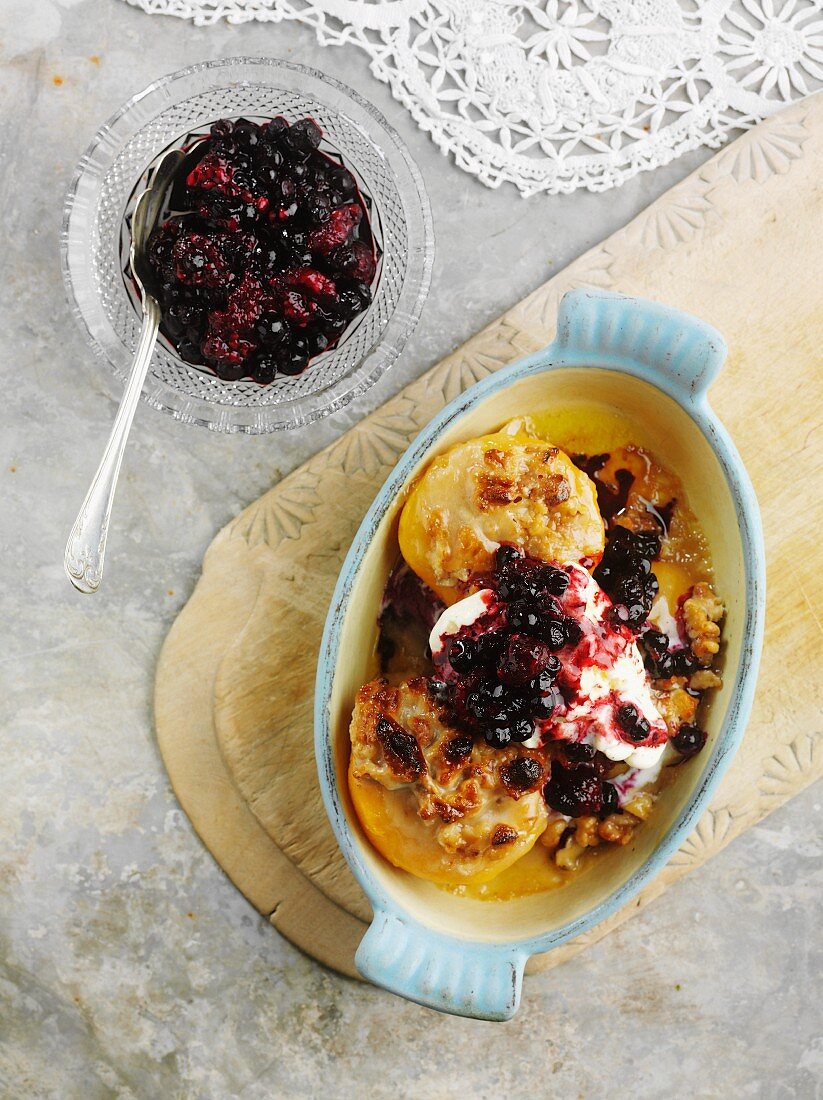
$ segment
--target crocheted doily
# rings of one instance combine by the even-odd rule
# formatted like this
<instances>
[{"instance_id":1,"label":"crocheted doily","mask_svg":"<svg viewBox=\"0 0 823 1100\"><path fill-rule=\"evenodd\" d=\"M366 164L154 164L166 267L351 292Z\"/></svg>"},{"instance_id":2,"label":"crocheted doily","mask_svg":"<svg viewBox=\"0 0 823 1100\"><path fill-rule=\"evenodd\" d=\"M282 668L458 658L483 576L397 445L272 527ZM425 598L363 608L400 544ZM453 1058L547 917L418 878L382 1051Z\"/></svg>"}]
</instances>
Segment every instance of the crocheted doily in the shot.
<instances>
[{"instance_id":1,"label":"crocheted doily","mask_svg":"<svg viewBox=\"0 0 823 1100\"><path fill-rule=\"evenodd\" d=\"M823 87L823 8L818 0L502 0L126 0L146 11L193 19L197 23L296 20L314 27L320 44L357 44L370 55L372 69L444 152L453 154L459 166L493 187L510 181L524 194L570 192L582 186L596 192L620 184L638 172L664 164L699 145L720 146L733 130L749 127L793 99Z\"/></svg>"}]
</instances>

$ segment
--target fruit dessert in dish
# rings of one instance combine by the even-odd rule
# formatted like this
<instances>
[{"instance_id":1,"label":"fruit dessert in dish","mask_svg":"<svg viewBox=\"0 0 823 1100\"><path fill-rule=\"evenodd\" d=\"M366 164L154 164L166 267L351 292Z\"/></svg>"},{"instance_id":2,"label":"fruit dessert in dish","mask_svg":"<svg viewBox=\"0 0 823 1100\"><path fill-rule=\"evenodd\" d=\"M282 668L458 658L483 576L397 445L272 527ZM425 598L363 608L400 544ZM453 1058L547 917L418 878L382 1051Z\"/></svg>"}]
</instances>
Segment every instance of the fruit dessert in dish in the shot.
<instances>
[{"instance_id":1,"label":"fruit dessert in dish","mask_svg":"<svg viewBox=\"0 0 823 1100\"><path fill-rule=\"evenodd\" d=\"M200 157L171 195L172 206L186 216L170 218L152 234L149 258L161 281L161 330L186 362L209 367L224 380L247 378L266 385L278 375L300 375L314 357L334 346L354 319L369 307L378 261L366 202L350 169L320 150L322 129L309 117L290 124L279 116L261 124L246 119L217 121L198 149Z\"/></svg>"},{"instance_id":2,"label":"fruit dessert in dish","mask_svg":"<svg viewBox=\"0 0 823 1100\"><path fill-rule=\"evenodd\" d=\"M457 892L480 898L508 898L561 886L610 847L629 844L664 785L676 779L678 764L699 752L707 739L697 717L705 693L722 684L716 668L724 606L714 591L706 541L675 474L624 433L620 445L576 451L574 431L545 431L523 417L486 436L456 444L431 462L409 491L397 528L400 560L389 580L380 610L379 675L357 693L350 730L349 791L363 830L376 849L395 866Z\"/></svg>"}]
</instances>

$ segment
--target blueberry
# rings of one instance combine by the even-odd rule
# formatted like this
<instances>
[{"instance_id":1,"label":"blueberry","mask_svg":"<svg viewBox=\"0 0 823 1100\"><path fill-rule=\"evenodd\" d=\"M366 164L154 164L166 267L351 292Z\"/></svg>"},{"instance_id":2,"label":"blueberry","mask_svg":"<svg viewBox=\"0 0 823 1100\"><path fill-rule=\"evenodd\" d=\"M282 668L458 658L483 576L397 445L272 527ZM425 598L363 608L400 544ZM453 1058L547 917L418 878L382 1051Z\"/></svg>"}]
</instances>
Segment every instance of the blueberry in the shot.
<instances>
[{"instance_id":1,"label":"blueberry","mask_svg":"<svg viewBox=\"0 0 823 1100\"><path fill-rule=\"evenodd\" d=\"M438 704L444 704L449 701L450 693L450 689L447 683L437 678L433 678L428 681L427 686L430 695Z\"/></svg>"},{"instance_id":2,"label":"blueberry","mask_svg":"<svg viewBox=\"0 0 823 1100\"><path fill-rule=\"evenodd\" d=\"M481 719L488 710L490 701L488 694L481 687L468 693L465 704L466 708L474 718Z\"/></svg>"},{"instance_id":3,"label":"blueberry","mask_svg":"<svg viewBox=\"0 0 823 1100\"><path fill-rule=\"evenodd\" d=\"M271 141L279 142L289 130L289 125L286 119L282 116L278 116L264 125L263 130L263 137Z\"/></svg>"},{"instance_id":4,"label":"blueberry","mask_svg":"<svg viewBox=\"0 0 823 1100\"><path fill-rule=\"evenodd\" d=\"M679 729L677 733L671 740L671 744L682 757L687 759L699 753L705 745L707 738L707 733L695 725L685 722Z\"/></svg>"},{"instance_id":5,"label":"blueberry","mask_svg":"<svg viewBox=\"0 0 823 1100\"><path fill-rule=\"evenodd\" d=\"M561 667L561 661L553 654L548 660L546 666L535 679L530 682L529 688L533 695L537 696L545 693L551 690Z\"/></svg>"},{"instance_id":6,"label":"blueberry","mask_svg":"<svg viewBox=\"0 0 823 1100\"><path fill-rule=\"evenodd\" d=\"M616 718L617 722L632 742L641 742L649 736L650 730L650 725L647 719L631 704L623 704L616 710Z\"/></svg>"},{"instance_id":7,"label":"blueberry","mask_svg":"<svg viewBox=\"0 0 823 1100\"><path fill-rule=\"evenodd\" d=\"M510 728L511 736L511 740L517 743L521 743L529 739L534 734L534 725L533 721L527 718L517 718L512 724Z\"/></svg>"},{"instance_id":8,"label":"blueberry","mask_svg":"<svg viewBox=\"0 0 823 1100\"><path fill-rule=\"evenodd\" d=\"M249 150L254 148L259 142L261 138L261 131L255 123L244 119L240 119L234 125L232 137L238 148Z\"/></svg>"},{"instance_id":9,"label":"blueberry","mask_svg":"<svg viewBox=\"0 0 823 1100\"><path fill-rule=\"evenodd\" d=\"M502 570L513 563L520 560L522 556L521 552L517 547L510 545L504 544L499 546L495 553L495 566L497 570Z\"/></svg>"},{"instance_id":10,"label":"blueberry","mask_svg":"<svg viewBox=\"0 0 823 1100\"><path fill-rule=\"evenodd\" d=\"M210 133L213 138L219 141L230 137L233 131L234 127L233 123L227 119L216 121L210 128Z\"/></svg>"},{"instance_id":11,"label":"blueberry","mask_svg":"<svg viewBox=\"0 0 823 1100\"><path fill-rule=\"evenodd\" d=\"M617 790L613 783L603 782L602 787L602 807L600 812L601 818L619 811L619 803Z\"/></svg>"},{"instance_id":12,"label":"blueberry","mask_svg":"<svg viewBox=\"0 0 823 1100\"><path fill-rule=\"evenodd\" d=\"M351 320L366 309L371 301L371 291L365 284L355 280L345 280L338 284L339 301L338 308L339 314L347 320Z\"/></svg>"},{"instance_id":13,"label":"blueberry","mask_svg":"<svg viewBox=\"0 0 823 1100\"><path fill-rule=\"evenodd\" d=\"M177 345L177 350L180 358L189 363L198 365L203 363L203 357L199 346L188 339L181 339Z\"/></svg>"},{"instance_id":14,"label":"blueberry","mask_svg":"<svg viewBox=\"0 0 823 1100\"><path fill-rule=\"evenodd\" d=\"M278 368L278 360L271 354L263 353L257 357L250 367L250 374L254 381L264 385L273 381Z\"/></svg>"},{"instance_id":15,"label":"blueberry","mask_svg":"<svg viewBox=\"0 0 823 1100\"><path fill-rule=\"evenodd\" d=\"M570 769L564 767L558 760L553 760L549 780L544 789L544 796L549 806L556 811L571 817L599 813L603 805L603 783L599 778L587 772L582 768Z\"/></svg>"},{"instance_id":16,"label":"blueberry","mask_svg":"<svg viewBox=\"0 0 823 1100\"><path fill-rule=\"evenodd\" d=\"M322 131L315 121L309 118L304 118L293 124L289 134L289 142L294 149L308 157L320 144L322 137Z\"/></svg>"},{"instance_id":17,"label":"blueberry","mask_svg":"<svg viewBox=\"0 0 823 1100\"><path fill-rule=\"evenodd\" d=\"M220 378L227 381L236 381L243 377L247 372L247 365L243 362L236 364L222 363L214 367L215 371Z\"/></svg>"},{"instance_id":18,"label":"blueberry","mask_svg":"<svg viewBox=\"0 0 823 1100\"><path fill-rule=\"evenodd\" d=\"M546 720L551 717L559 704L560 700L560 696L556 691L552 690L538 697L532 701L531 708L534 718L538 720Z\"/></svg>"},{"instance_id":19,"label":"blueberry","mask_svg":"<svg viewBox=\"0 0 823 1100\"><path fill-rule=\"evenodd\" d=\"M558 623L548 622L541 631L541 635L544 640L552 650L558 650L563 648L566 644L566 632L563 625Z\"/></svg>"},{"instance_id":20,"label":"blueberry","mask_svg":"<svg viewBox=\"0 0 823 1100\"><path fill-rule=\"evenodd\" d=\"M289 334L287 325L281 317L273 313L267 313L262 315L254 327L255 333L261 345L266 348L273 349L281 348L286 343Z\"/></svg>"},{"instance_id":21,"label":"blueberry","mask_svg":"<svg viewBox=\"0 0 823 1100\"><path fill-rule=\"evenodd\" d=\"M512 738L510 729L506 726L490 727L484 731L484 736L486 741L491 747L500 749L508 746L511 742Z\"/></svg>"},{"instance_id":22,"label":"blueberry","mask_svg":"<svg viewBox=\"0 0 823 1100\"><path fill-rule=\"evenodd\" d=\"M508 607L508 624L514 631L522 631L526 633L537 634L540 621L540 617L532 606L523 600L517 600Z\"/></svg>"},{"instance_id":23,"label":"blueberry","mask_svg":"<svg viewBox=\"0 0 823 1100\"><path fill-rule=\"evenodd\" d=\"M313 356L320 354L328 349L330 342L329 338L323 331L318 331L307 334L307 340L309 345L310 355Z\"/></svg>"},{"instance_id":24,"label":"blueberry","mask_svg":"<svg viewBox=\"0 0 823 1100\"><path fill-rule=\"evenodd\" d=\"M448 653L448 659L455 671L462 674L469 672L475 663L476 647L471 639L457 637L452 640Z\"/></svg>"},{"instance_id":25,"label":"blueberry","mask_svg":"<svg viewBox=\"0 0 823 1100\"><path fill-rule=\"evenodd\" d=\"M495 631L484 634L475 639L476 653L476 658L478 663L489 664L495 663L503 647L506 637L502 632Z\"/></svg>"}]
</instances>

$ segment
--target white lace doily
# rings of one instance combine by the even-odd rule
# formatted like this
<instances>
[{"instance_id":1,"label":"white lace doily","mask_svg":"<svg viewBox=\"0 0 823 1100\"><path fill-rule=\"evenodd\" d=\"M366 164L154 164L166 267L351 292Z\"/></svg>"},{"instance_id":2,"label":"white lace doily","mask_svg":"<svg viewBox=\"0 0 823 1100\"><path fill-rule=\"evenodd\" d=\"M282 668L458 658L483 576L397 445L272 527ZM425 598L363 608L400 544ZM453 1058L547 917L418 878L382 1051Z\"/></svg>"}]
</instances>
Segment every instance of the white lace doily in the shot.
<instances>
[{"instance_id":1,"label":"white lace doily","mask_svg":"<svg viewBox=\"0 0 823 1100\"><path fill-rule=\"evenodd\" d=\"M197 23L296 20L313 26L322 45L357 44L370 55L372 69L444 152L454 154L457 164L494 188L504 181L514 183L523 194L569 192L582 186L597 192L621 183L639 171L660 165L701 144L717 148L733 130L750 126L793 99L823 87L823 0L418 0L126 0L148 12L191 18Z\"/></svg>"}]
</instances>

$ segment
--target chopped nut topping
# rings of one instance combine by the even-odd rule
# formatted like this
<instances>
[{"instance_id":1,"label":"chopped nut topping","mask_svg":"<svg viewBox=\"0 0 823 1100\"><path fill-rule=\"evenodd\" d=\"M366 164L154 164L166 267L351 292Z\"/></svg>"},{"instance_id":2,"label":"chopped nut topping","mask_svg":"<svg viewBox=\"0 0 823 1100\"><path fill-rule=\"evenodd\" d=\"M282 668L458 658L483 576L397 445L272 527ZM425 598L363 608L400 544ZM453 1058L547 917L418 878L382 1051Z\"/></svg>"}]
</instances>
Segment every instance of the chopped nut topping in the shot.
<instances>
[{"instance_id":1,"label":"chopped nut topping","mask_svg":"<svg viewBox=\"0 0 823 1100\"><path fill-rule=\"evenodd\" d=\"M564 870L573 870L577 868L585 848L578 844L572 836L563 847L557 851L555 858L555 862L558 867Z\"/></svg>"},{"instance_id":2,"label":"chopped nut topping","mask_svg":"<svg viewBox=\"0 0 823 1100\"><path fill-rule=\"evenodd\" d=\"M608 842L624 845L630 842L634 829L638 822L637 818L629 814L620 813L609 815L599 826L599 836Z\"/></svg>"},{"instance_id":3,"label":"chopped nut topping","mask_svg":"<svg viewBox=\"0 0 823 1100\"><path fill-rule=\"evenodd\" d=\"M595 815L587 815L577 819L577 825L574 836L574 841L582 847L591 847L599 845L601 839L598 834L599 820Z\"/></svg>"},{"instance_id":4,"label":"chopped nut topping","mask_svg":"<svg viewBox=\"0 0 823 1100\"><path fill-rule=\"evenodd\" d=\"M557 818L549 823L540 838L540 843L550 850L556 849L568 827L568 822L562 818Z\"/></svg>"},{"instance_id":5,"label":"chopped nut topping","mask_svg":"<svg viewBox=\"0 0 823 1100\"><path fill-rule=\"evenodd\" d=\"M690 640L692 651L702 667L708 668L720 647L720 628L718 624L724 616L724 606L709 584L701 582L694 586L692 593L683 603L683 619L687 634Z\"/></svg>"},{"instance_id":6,"label":"chopped nut topping","mask_svg":"<svg viewBox=\"0 0 823 1100\"><path fill-rule=\"evenodd\" d=\"M712 670L708 669L702 669L693 673L689 680L689 688L694 691L703 691L722 687L722 678Z\"/></svg>"},{"instance_id":7,"label":"chopped nut topping","mask_svg":"<svg viewBox=\"0 0 823 1100\"><path fill-rule=\"evenodd\" d=\"M655 800L653 795L646 791L640 791L635 794L629 802L625 805L625 809L628 813L637 818L645 821L650 817L653 810Z\"/></svg>"}]
</instances>

